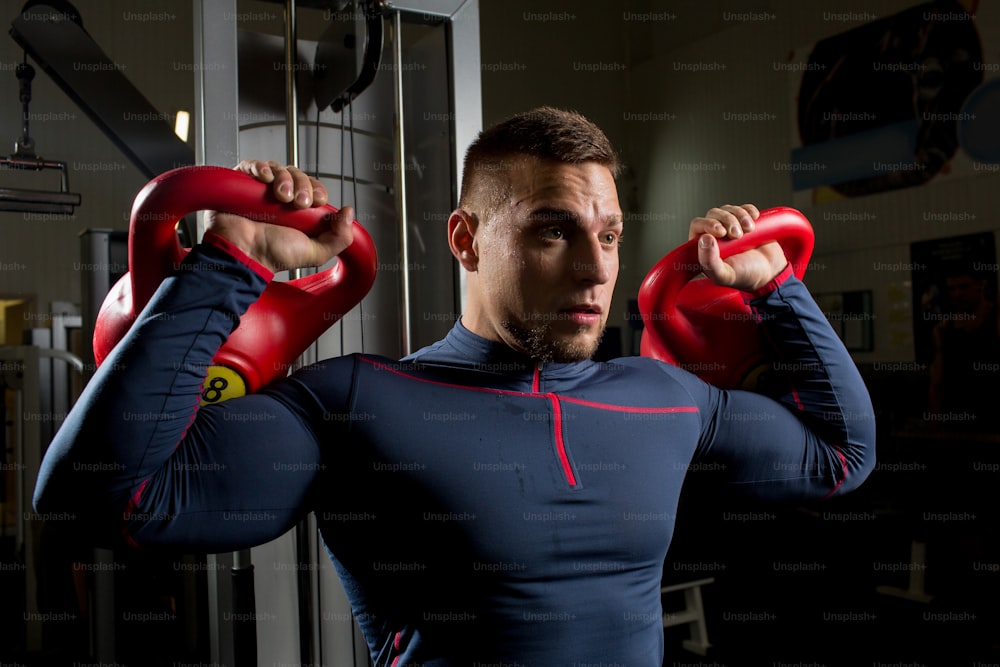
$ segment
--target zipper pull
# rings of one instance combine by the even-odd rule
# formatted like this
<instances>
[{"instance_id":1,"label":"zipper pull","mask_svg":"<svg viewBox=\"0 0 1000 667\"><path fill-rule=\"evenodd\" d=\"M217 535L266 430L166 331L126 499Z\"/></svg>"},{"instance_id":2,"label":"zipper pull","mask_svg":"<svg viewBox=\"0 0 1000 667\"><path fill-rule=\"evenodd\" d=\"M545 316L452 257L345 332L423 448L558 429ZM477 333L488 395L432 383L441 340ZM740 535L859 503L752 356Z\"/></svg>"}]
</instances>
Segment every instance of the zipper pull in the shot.
<instances>
[{"instance_id":1,"label":"zipper pull","mask_svg":"<svg viewBox=\"0 0 1000 667\"><path fill-rule=\"evenodd\" d=\"M535 393L540 393L541 377L542 370L545 362L539 361L535 361L535 370L533 375L532 386L532 391Z\"/></svg>"}]
</instances>

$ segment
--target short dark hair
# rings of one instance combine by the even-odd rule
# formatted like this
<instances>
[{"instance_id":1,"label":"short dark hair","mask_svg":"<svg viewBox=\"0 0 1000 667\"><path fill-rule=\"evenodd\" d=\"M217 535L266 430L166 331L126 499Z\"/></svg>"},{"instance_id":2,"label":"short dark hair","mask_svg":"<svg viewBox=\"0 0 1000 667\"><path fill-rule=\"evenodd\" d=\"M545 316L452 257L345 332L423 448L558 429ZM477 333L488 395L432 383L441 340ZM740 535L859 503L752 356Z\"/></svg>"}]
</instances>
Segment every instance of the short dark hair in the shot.
<instances>
[{"instance_id":1,"label":"short dark hair","mask_svg":"<svg viewBox=\"0 0 1000 667\"><path fill-rule=\"evenodd\" d=\"M543 106L513 116L480 132L477 138L467 149L459 205L472 213L487 215L500 206L510 192L511 180L507 174L520 158L528 158L572 164L595 162L608 168L613 177L617 177L622 166L609 139L597 125L577 112Z\"/></svg>"}]
</instances>

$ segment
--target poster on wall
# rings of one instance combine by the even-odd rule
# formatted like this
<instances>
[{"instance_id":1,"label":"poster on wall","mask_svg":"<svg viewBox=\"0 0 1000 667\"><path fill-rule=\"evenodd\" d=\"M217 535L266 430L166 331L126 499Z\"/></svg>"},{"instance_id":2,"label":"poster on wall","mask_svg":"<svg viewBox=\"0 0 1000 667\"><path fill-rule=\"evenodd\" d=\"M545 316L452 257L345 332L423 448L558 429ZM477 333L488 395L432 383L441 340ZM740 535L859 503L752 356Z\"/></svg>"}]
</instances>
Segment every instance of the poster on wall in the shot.
<instances>
[{"instance_id":1,"label":"poster on wall","mask_svg":"<svg viewBox=\"0 0 1000 667\"><path fill-rule=\"evenodd\" d=\"M993 231L911 243L915 353L917 362L928 367L929 385L925 421L953 429L972 430L991 429L1000 424L1000 414L995 405L996 383L1000 367L1000 311L997 307L998 266Z\"/></svg>"},{"instance_id":2,"label":"poster on wall","mask_svg":"<svg viewBox=\"0 0 1000 667\"><path fill-rule=\"evenodd\" d=\"M978 0L934 0L873 21L796 50L790 57L794 79L793 132L790 169L796 205L805 206L912 187L919 187L946 180L1000 172L1000 60L996 46L1000 41L1000 6Z\"/></svg>"},{"instance_id":3,"label":"poster on wall","mask_svg":"<svg viewBox=\"0 0 1000 667\"><path fill-rule=\"evenodd\" d=\"M934 357L933 330L940 325L970 330L984 324L984 314L996 309L998 265L993 231L915 242L911 244L913 298L914 344L916 361L929 365Z\"/></svg>"},{"instance_id":4,"label":"poster on wall","mask_svg":"<svg viewBox=\"0 0 1000 667\"><path fill-rule=\"evenodd\" d=\"M830 324L847 349L852 352L871 352L874 348L874 327L873 299L871 290L858 290L856 291L814 294L814 298Z\"/></svg>"}]
</instances>

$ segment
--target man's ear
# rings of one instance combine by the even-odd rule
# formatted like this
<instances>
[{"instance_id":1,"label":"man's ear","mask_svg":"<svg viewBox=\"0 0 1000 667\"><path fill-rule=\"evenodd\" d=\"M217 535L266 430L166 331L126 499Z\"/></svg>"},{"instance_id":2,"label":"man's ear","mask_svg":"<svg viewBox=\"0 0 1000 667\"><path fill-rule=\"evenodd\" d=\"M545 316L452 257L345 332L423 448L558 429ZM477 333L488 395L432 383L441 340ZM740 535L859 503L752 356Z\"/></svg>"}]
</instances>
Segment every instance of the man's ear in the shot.
<instances>
[{"instance_id":1,"label":"man's ear","mask_svg":"<svg viewBox=\"0 0 1000 667\"><path fill-rule=\"evenodd\" d=\"M478 218L473 214L461 209L455 209L450 216L448 222L449 245L452 253L464 268L468 271L473 272L477 271L478 265L478 245L476 241L476 234L478 227Z\"/></svg>"}]
</instances>

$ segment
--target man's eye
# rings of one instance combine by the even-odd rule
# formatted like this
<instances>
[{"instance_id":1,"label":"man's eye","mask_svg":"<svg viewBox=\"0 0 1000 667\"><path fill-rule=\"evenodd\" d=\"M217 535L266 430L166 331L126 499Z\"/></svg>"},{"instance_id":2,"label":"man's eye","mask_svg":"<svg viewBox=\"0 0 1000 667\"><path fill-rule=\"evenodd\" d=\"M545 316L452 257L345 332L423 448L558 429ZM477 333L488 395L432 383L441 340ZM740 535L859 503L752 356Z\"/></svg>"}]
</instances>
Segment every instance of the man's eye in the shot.
<instances>
[{"instance_id":1,"label":"man's eye","mask_svg":"<svg viewBox=\"0 0 1000 667\"><path fill-rule=\"evenodd\" d=\"M559 240L564 239L565 235L562 229L557 227L551 227L542 230L541 234L542 238L550 240Z\"/></svg>"},{"instance_id":2,"label":"man's eye","mask_svg":"<svg viewBox=\"0 0 1000 667\"><path fill-rule=\"evenodd\" d=\"M604 235L603 240L605 244L610 246L617 245L621 245L621 236L617 234L613 233L608 233Z\"/></svg>"}]
</instances>

